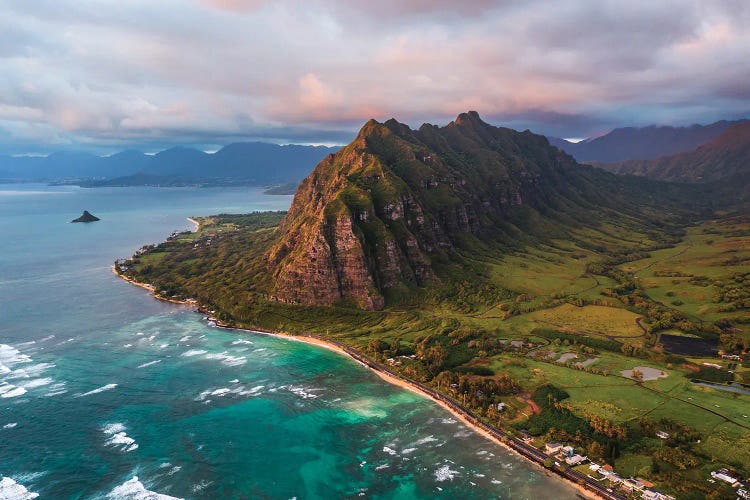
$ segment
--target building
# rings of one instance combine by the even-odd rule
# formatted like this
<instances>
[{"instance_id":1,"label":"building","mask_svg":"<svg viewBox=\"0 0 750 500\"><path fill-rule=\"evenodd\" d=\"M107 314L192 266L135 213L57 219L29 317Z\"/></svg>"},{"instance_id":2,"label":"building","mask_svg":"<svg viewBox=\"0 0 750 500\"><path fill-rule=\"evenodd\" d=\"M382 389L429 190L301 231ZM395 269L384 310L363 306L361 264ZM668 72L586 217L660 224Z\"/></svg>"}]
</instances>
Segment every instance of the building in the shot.
<instances>
[{"instance_id":1,"label":"building","mask_svg":"<svg viewBox=\"0 0 750 500\"><path fill-rule=\"evenodd\" d=\"M723 354L721 358L735 361L743 361L743 360L742 356L733 354Z\"/></svg>"},{"instance_id":2,"label":"building","mask_svg":"<svg viewBox=\"0 0 750 500\"><path fill-rule=\"evenodd\" d=\"M563 445L559 443L553 442L549 443L545 443L545 450L547 454L554 454L560 452L563 447Z\"/></svg>"},{"instance_id":3,"label":"building","mask_svg":"<svg viewBox=\"0 0 750 500\"><path fill-rule=\"evenodd\" d=\"M629 492L636 491L640 491L644 489L645 485L640 481L636 480L638 479L631 478L623 480L621 485L623 489Z\"/></svg>"},{"instance_id":4,"label":"building","mask_svg":"<svg viewBox=\"0 0 750 500\"><path fill-rule=\"evenodd\" d=\"M666 432L662 430L659 430L656 432L656 436L662 439L667 439L669 438L669 434Z\"/></svg>"},{"instance_id":5,"label":"building","mask_svg":"<svg viewBox=\"0 0 750 500\"><path fill-rule=\"evenodd\" d=\"M613 472L611 472L607 477L608 480L615 484L623 482L623 478L617 474Z\"/></svg>"},{"instance_id":6,"label":"building","mask_svg":"<svg viewBox=\"0 0 750 500\"><path fill-rule=\"evenodd\" d=\"M746 499L746 500L750 499L750 491L741 488L737 490L737 494L739 498Z\"/></svg>"},{"instance_id":7,"label":"building","mask_svg":"<svg viewBox=\"0 0 750 500\"><path fill-rule=\"evenodd\" d=\"M592 463L589 464L589 469L595 472L599 470L602 467L597 464L592 462Z\"/></svg>"},{"instance_id":8,"label":"building","mask_svg":"<svg viewBox=\"0 0 750 500\"><path fill-rule=\"evenodd\" d=\"M563 455L564 455L568 457L572 456L574 453L574 448L571 446L563 446L562 451Z\"/></svg>"},{"instance_id":9,"label":"building","mask_svg":"<svg viewBox=\"0 0 750 500\"><path fill-rule=\"evenodd\" d=\"M723 481L733 486L733 487L739 485L739 479L734 476L732 472L725 468L723 468L716 471L712 471L711 476L716 479Z\"/></svg>"},{"instance_id":10,"label":"building","mask_svg":"<svg viewBox=\"0 0 750 500\"><path fill-rule=\"evenodd\" d=\"M565 461L568 465L573 466L575 466L583 463L587 460L587 456L582 456L578 454L574 454L574 455L566 458Z\"/></svg>"},{"instance_id":11,"label":"building","mask_svg":"<svg viewBox=\"0 0 750 500\"><path fill-rule=\"evenodd\" d=\"M655 490L646 489L642 491L641 498L645 500L675 500L673 496L667 495Z\"/></svg>"}]
</instances>

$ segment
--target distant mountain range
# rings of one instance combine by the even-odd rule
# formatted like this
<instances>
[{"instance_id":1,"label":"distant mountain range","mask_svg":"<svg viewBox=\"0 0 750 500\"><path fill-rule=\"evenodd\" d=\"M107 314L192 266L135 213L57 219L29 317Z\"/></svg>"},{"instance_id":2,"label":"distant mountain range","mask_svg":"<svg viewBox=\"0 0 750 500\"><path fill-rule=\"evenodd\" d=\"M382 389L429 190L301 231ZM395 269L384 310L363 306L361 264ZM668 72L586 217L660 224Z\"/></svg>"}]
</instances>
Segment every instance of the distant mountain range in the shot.
<instances>
[{"instance_id":1,"label":"distant mountain range","mask_svg":"<svg viewBox=\"0 0 750 500\"><path fill-rule=\"evenodd\" d=\"M719 183L732 186L734 194L741 190L748 191L750 176L750 122L743 122L733 126L711 141L691 151L649 160L635 160L613 163L596 164L597 166L618 174L631 174L666 181L694 183Z\"/></svg>"},{"instance_id":2,"label":"distant mountain range","mask_svg":"<svg viewBox=\"0 0 750 500\"><path fill-rule=\"evenodd\" d=\"M0 179L24 181L73 181L85 186L172 185L204 183L238 183L268 185L298 182L305 177L320 160L339 149L335 147L292 145L280 145L258 142L233 143L212 154L190 148L176 147L151 155L131 150L104 157L87 153L71 152L54 153L46 157L0 157Z\"/></svg>"},{"instance_id":3,"label":"distant mountain range","mask_svg":"<svg viewBox=\"0 0 750 500\"><path fill-rule=\"evenodd\" d=\"M728 129L738 124L749 124L750 120L739 120L735 121L720 121L707 125L694 125L685 127L658 126L617 128L603 136L574 143L556 137L547 137L551 144L568 153L581 162L616 162L630 160L650 159L693 150L702 145L718 137Z\"/></svg>"}]
</instances>

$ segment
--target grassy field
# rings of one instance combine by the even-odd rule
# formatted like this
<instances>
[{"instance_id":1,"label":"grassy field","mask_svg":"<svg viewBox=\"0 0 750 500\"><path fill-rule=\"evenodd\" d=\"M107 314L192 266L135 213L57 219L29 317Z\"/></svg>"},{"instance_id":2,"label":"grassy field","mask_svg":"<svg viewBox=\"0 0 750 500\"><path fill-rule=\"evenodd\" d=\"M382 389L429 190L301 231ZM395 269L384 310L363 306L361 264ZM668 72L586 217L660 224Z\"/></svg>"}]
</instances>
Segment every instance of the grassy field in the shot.
<instances>
[{"instance_id":1,"label":"grassy field","mask_svg":"<svg viewBox=\"0 0 750 500\"><path fill-rule=\"evenodd\" d=\"M750 313L747 308L729 308L730 302L719 302L719 296L725 286L731 283L731 278L738 273L747 273L750 269L750 222L734 219L729 221L714 221L690 228L684 240L676 247L653 252L650 258L624 264L620 268L635 274L649 297L681 312L691 318L712 322L725 318L750 318ZM743 335L750 340L750 328L746 325L737 325Z\"/></svg>"},{"instance_id":2,"label":"grassy field","mask_svg":"<svg viewBox=\"0 0 750 500\"><path fill-rule=\"evenodd\" d=\"M580 307L569 304L565 304L557 307L536 311L527 315L528 318L537 323L544 325L551 325L572 333L581 333L589 335L597 335L621 339L643 337L643 331L636 323L638 315L623 308L610 307L591 305Z\"/></svg>"}]
</instances>

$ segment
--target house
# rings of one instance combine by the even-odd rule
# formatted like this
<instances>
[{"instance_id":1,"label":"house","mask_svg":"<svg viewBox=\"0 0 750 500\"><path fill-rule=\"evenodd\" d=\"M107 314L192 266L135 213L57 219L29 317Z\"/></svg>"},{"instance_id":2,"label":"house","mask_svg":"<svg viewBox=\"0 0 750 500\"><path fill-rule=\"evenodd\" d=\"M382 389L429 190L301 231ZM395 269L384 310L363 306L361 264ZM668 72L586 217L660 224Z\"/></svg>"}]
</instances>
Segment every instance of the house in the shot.
<instances>
[{"instance_id":1,"label":"house","mask_svg":"<svg viewBox=\"0 0 750 500\"><path fill-rule=\"evenodd\" d=\"M737 494L739 498L746 499L746 500L750 499L750 493L749 491L742 488L741 488L737 490Z\"/></svg>"},{"instance_id":2,"label":"house","mask_svg":"<svg viewBox=\"0 0 750 500\"><path fill-rule=\"evenodd\" d=\"M571 446L563 446L562 451L563 455L564 455L567 457L571 457L574 453L574 448Z\"/></svg>"},{"instance_id":3,"label":"house","mask_svg":"<svg viewBox=\"0 0 750 500\"><path fill-rule=\"evenodd\" d=\"M497 410L500 411L504 411L505 407L506 407L506 403L502 402L498 403L497 404Z\"/></svg>"},{"instance_id":4,"label":"house","mask_svg":"<svg viewBox=\"0 0 750 500\"><path fill-rule=\"evenodd\" d=\"M636 491L634 490L640 491L644 489L645 485L641 482L631 477L622 481L621 485L623 489L629 492Z\"/></svg>"},{"instance_id":5,"label":"house","mask_svg":"<svg viewBox=\"0 0 750 500\"><path fill-rule=\"evenodd\" d=\"M621 483L623 480L623 478L617 474L613 472L607 476L607 479L613 483Z\"/></svg>"},{"instance_id":6,"label":"house","mask_svg":"<svg viewBox=\"0 0 750 500\"><path fill-rule=\"evenodd\" d=\"M533 436L532 436L527 432L529 431L522 430L520 431L519 432L519 436L522 441L526 443L533 441Z\"/></svg>"},{"instance_id":7,"label":"house","mask_svg":"<svg viewBox=\"0 0 750 500\"><path fill-rule=\"evenodd\" d=\"M600 470L601 466L593 462L589 464L589 469L596 472L596 471Z\"/></svg>"},{"instance_id":8,"label":"house","mask_svg":"<svg viewBox=\"0 0 750 500\"><path fill-rule=\"evenodd\" d=\"M566 458L565 461L568 465L573 466L575 466L583 463L587 460L587 456L582 456L578 454L574 455Z\"/></svg>"},{"instance_id":9,"label":"house","mask_svg":"<svg viewBox=\"0 0 750 500\"><path fill-rule=\"evenodd\" d=\"M735 361L743 361L743 359L741 356L733 354L723 354L721 358Z\"/></svg>"},{"instance_id":10,"label":"house","mask_svg":"<svg viewBox=\"0 0 750 500\"><path fill-rule=\"evenodd\" d=\"M549 443L545 443L545 450L547 454L553 454L557 453L562 449L563 445L559 443L553 442Z\"/></svg>"},{"instance_id":11,"label":"house","mask_svg":"<svg viewBox=\"0 0 750 500\"><path fill-rule=\"evenodd\" d=\"M662 430L659 430L656 432L656 436L662 439L667 439L669 438L669 434L666 432Z\"/></svg>"},{"instance_id":12,"label":"house","mask_svg":"<svg viewBox=\"0 0 750 500\"><path fill-rule=\"evenodd\" d=\"M675 500L674 497L665 494L655 490L646 489L642 491L641 498L645 500Z\"/></svg>"},{"instance_id":13,"label":"house","mask_svg":"<svg viewBox=\"0 0 750 500\"><path fill-rule=\"evenodd\" d=\"M640 477L636 477L636 479L642 483L645 487L646 488L651 488L655 485L654 484L646 479Z\"/></svg>"},{"instance_id":14,"label":"house","mask_svg":"<svg viewBox=\"0 0 750 500\"><path fill-rule=\"evenodd\" d=\"M723 468L716 471L712 471L711 476L716 479L723 481L733 486L733 487L739 485L739 479L733 475L734 474L727 469Z\"/></svg>"},{"instance_id":15,"label":"house","mask_svg":"<svg viewBox=\"0 0 750 500\"><path fill-rule=\"evenodd\" d=\"M614 471L612 466L608 464L606 464L600 469L603 469L603 474L612 474Z\"/></svg>"}]
</instances>

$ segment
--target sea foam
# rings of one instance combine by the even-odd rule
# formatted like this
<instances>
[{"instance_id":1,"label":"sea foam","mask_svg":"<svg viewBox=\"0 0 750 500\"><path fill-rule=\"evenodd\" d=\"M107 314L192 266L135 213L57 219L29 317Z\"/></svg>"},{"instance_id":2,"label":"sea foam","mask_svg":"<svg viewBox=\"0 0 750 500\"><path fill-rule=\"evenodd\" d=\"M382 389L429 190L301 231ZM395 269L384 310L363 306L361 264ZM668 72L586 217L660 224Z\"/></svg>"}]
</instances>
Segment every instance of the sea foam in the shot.
<instances>
[{"instance_id":1,"label":"sea foam","mask_svg":"<svg viewBox=\"0 0 750 500\"><path fill-rule=\"evenodd\" d=\"M437 482L443 482L449 480L453 480L456 476L460 474L458 471L452 470L450 469L449 465L444 465L437 469L434 473Z\"/></svg>"},{"instance_id":2,"label":"sea foam","mask_svg":"<svg viewBox=\"0 0 750 500\"><path fill-rule=\"evenodd\" d=\"M8 477L3 477L0 481L0 499L7 500L29 500L39 497L37 493L28 491L26 487L18 483L14 480Z\"/></svg>"},{"instance_id":3,"label":"sea foam","mask_svg":"<svg viewBox=\"0 0 750 500\"><path fill-rule=\"evenodd\" d=\"M226 351L221 353L213 353L205 355L206 359L220 360L222 364L229 366L239 366L246 363L247 359L241 356L235 356L229 355Z\"/></svg>"},{"instance_id":4,"label":"sea foam","mask_svg":"<svg viewBox=\"0 0 750 500\"><path fill-rule=\"evenodd\" d=\"M108 437L105 443L106 445L114 447L124 452L132 451L138 448L138 445L133 438L127 436L125 430L126 428L124 424L120 423L112 423L104 426L102 430Z\"/></svg>"},{"instance_id":5,"label":"sea foam","mask_svg":"<svg viewBox=\"0 0 750 500\"><path fill-rule=\"evenodd\" d=\"M183 500L172 496L157 493L146 489L144 485L139 481L137 476L134 477L113 489L107 496L107 498L121 500Z\"/></svg>"},{"instance_id":6,"label":"sea foam","mask_svg":"<svg viewBox=\"0 0 750 500\"><path fill-rule=\"evenodd\" d=\"M205 350L195 349L191 349L181 354L181 356L186 357L191 357L205 354L208 352Z\"/></svg>"}]
</instances>

